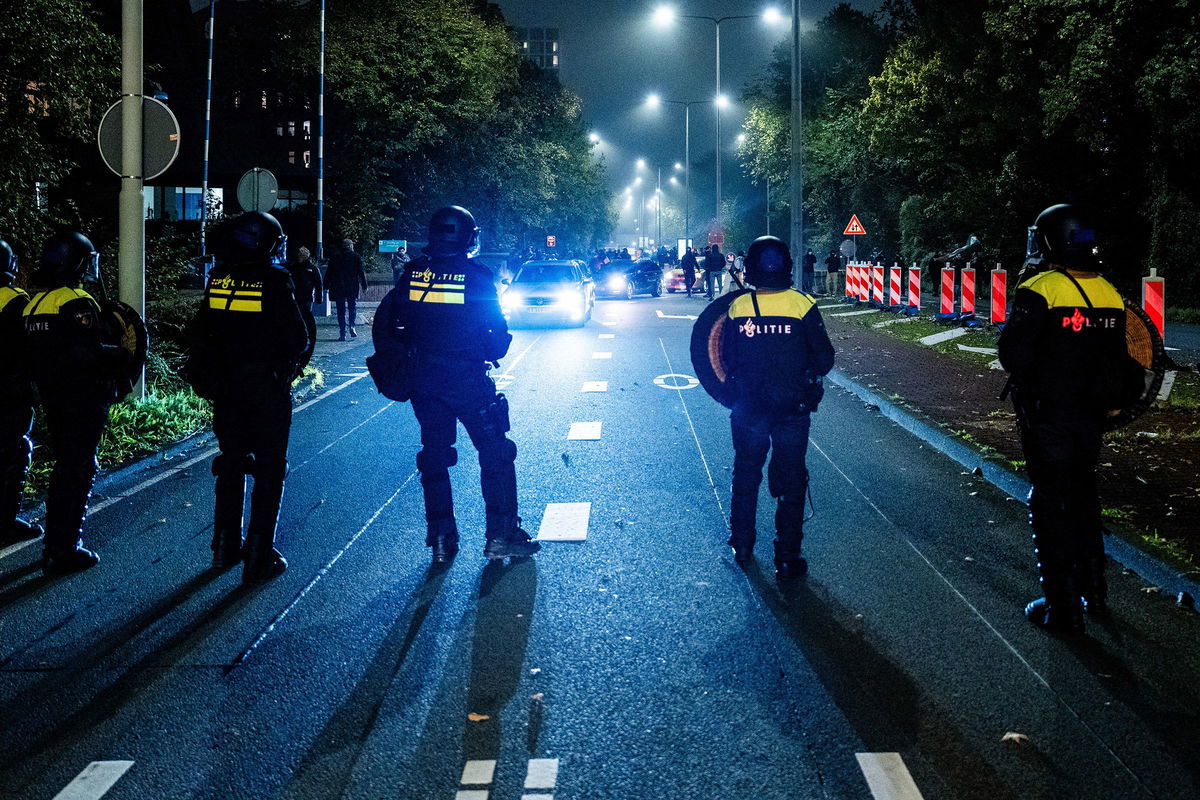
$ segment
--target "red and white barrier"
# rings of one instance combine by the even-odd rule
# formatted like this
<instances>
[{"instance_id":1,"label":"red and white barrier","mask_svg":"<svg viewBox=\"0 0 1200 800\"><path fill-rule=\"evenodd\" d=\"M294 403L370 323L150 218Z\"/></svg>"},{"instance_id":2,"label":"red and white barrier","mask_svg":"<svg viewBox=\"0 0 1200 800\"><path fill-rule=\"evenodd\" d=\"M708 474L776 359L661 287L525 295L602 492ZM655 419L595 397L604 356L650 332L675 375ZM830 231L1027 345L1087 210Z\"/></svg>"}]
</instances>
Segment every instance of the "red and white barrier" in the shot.
<instances>
[{"instance_id":1,"label":"red and white barrier","mask_svg":"<svg viewBox=\"0 0 1200 800\"><path fill-rule=\"evenodd\" d=\"M871 267L872 277L872 299L881 306L884 302L884 267L880 264L876 264Z\"/></svg>"},{"instance_id":2,"label":"red and white barrier","mask_svg":"<svg viewBox=\"0 0 1200 800\"><path fill-rule=\"evenodd\" d=\"M898 307L901 303L901 268L899 264L894 264L890 270L890 282L889 305L893 307Z\"/></svg>"},{"instance_id":3,"label":"red and white barrier","mask_svg":"<svg viewBox=\"0 0 1200 800\"><path fill-rule=\"evenodd\" d=\"M961 284L960 288L961 292L961 311L962 315L974 315L975 311L975 271L972 267L968 266L961 271Z\"/></svg>"},{"instance_id":4,"label":"red and white barrier","mask_svg":"<svg viewBox=\"0 0 1200 800\"><path fill-rule=\"evenodd\" d=\"M921 272L919 268L912 266L909 270L909 291L908 306L914 311L919 311L921 302Z\"/></svg>"},{"instance_id":5,"label":"red and white barrier","mask_svg":"<svg viewBox=\"0 0 1200 800\"><path fill-rule=\"evenodd\" d=\"M941 295L940 314L954 314L955 281L955 271L953 267L947 266L941 270Z\"/></svg>"},{"instance_id":6,"label":"red and white barrier","mask_svg":"<svg viewBox=\"0 0 1200 800\"><path fill-rule=\"evenodd\" d=\"M854 268L853 263L847 263L844 276L844 295L847 299L855 297L853 280Z\"/></svg>"},{"instance_id":7,"label":"red and white barrier","mask_svg":"<svg viewBox=\"0 0 1200 800\"><path fill-rule=\"evenodd\" d=\"M871 277L869 264L860 264L858 276L858 299L862 302L869 302L871 289L870 285Z\"/></svg>"},{"instance_id":8,"label":"red and white barrier","mask_svg":"<svg viewBox=\"0 0 1200 800\"><path fill-rule=\"evenodd\" d=\"M990 322L993 326L1006 323L1007 309L1007 272L998 266L991 272L991 289Z\"/></svg>"},{"instance_id":9,"label":"red and white barrier","mask_svg":"<svg viewBox=\"0 0 1200 800\"><path fill-rule=\"evenodd\" d=\"M1155 324L1161 336L1164 336L1165 310L1165 282L1163 278L1157 276L1157 268L1151 268L1149 276L1142 278L1142 308Z\"/></svg>"}]
</instances>

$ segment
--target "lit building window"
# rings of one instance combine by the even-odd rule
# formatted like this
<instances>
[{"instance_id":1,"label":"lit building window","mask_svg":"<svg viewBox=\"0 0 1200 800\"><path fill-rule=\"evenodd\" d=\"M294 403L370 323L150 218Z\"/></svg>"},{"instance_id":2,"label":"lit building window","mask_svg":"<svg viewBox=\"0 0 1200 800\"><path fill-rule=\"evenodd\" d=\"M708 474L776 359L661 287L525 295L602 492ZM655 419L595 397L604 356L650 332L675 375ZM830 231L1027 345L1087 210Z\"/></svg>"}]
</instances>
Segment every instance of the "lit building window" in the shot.
<instances>
[{"instance_id":1,"label":"lit building window","mask_svg":"<svg viewBox=\"0 0 1200 800\"><path fill-rule=\"evenodd\" d=\"M311 168L312 164L311 151L304 151L302 155L303 159L303 164L306 169Z\"/></svg>"},{"instance_id":2,"label":"lit building window","mask_svg":"<svg viewBox=\"0 0 1200 800\"><path fill-rule=\"evenodd\" d=\"M282 123L277 123L276 132L277 132L277 136L282 137L284 134L283 126Z\"/></svg>"},{"instance_id":3,"label":"lit building window","mask_svg":"<svg viewBox=\"0 0 1200 800\"><path fill-rule=\"evenodd\" d=\"M261 109L268 109L268 92L264 89L261 94Z\"/></svg>"},{"instance_id":4,"label":"lit building window","mask_svg":"<svg viewBox=\"0 0 1200 800\"><path fill-rule=\"evenodd\" d=\"M296 136L296 122L293 120L288 122L288 135L292 137Z\"/></svg>"},{"instance_id":5,"label":"lit building window","mask_svg":"<svg viewBox=\"0 0 1200 800\"><path fill-rule=\"evenodd\" d=\"M289 151L288 156L288 164L296 164L296 151Z\"/></svg>"},{"instance_id":6,"label":"lit building window","mask_svg":"<svg viewBox=\"0 0 1200 800\"><path fill-rule=\"evenodd\" d=\"M311 140L312 136L312 125L311 120L305 120L302 124L303 138L306 140Z\"/></svg>"}]
</instances>

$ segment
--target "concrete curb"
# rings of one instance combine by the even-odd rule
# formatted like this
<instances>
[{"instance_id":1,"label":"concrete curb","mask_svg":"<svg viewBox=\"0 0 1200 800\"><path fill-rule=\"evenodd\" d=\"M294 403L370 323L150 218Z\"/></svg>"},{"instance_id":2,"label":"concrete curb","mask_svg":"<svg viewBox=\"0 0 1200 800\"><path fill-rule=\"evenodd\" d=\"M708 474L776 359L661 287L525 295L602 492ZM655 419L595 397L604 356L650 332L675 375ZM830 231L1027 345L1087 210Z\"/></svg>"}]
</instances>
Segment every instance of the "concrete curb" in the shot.
<instances>
[{"instance_id":1,"label":"concrete curb","mask_svg":"<svg viewBox=\"0 0 1200 800\"><path fill-rule=\"evenodd\" d=\"M976 471L1000 490L1023 503L1027 502L1030 485L1027 480L987 459L977 451L936 426L921 419L880 394L855 381L839 369L833 368L828 377L833 383L879 410L882 415L899 425L910 433L971 471ZM1200 598L1200 583L1118 536L1108 533L1105 537L1106 551L1111 558L1163 590L1175 595L1182 591L1188 592L1194 598Z\"/></svg>"}]
</instances>

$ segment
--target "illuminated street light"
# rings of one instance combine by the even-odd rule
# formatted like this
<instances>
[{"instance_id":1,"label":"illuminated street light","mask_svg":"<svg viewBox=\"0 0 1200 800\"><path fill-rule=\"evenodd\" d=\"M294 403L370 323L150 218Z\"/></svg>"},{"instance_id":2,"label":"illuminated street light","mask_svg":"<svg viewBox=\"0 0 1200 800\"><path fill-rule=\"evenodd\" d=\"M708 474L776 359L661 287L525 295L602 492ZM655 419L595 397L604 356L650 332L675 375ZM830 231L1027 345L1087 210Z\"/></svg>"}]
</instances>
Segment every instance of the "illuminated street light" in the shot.
<instances>
[{"instance_id":1,"label":"illuminated street light","mask_svg":"<svg viewBox=\"0 0 1200 800\"><path fill-rule=\"evenodd\" d=\"M727 96L722 94L723 95L718 95L715 99L715 103L718 108L721 109L727 108L729 106L730 102Z\"/></svg>"},{"instance_id":2,"label":"illuminated street light","mask_svg":"<svg viewBox=\"0 0 1200 800\"><path fill-rule=\"evenodd\" d=\"M593 132L589 134L590 141L594 144L600 144L601 139L598 133Z\"/></svg>"},{"instance_id":3,"label":"illuminated street light","mask_svg":"<svg viewBox=\"0 0 1200 800\"><path fill-rule=\"evenodd\" d=\"M664 27L671 24L675 20L676 14L673 8L667 5L661 5L654 10L653 19L654 23Z\"/></svg>"},{"instance_id":4,"label":"illuminated street light","mask_svg":"<svg viewBox=\"0 0 1200 800\"><path fill-rule=\"evenodd\" d=\"M676 162L674 165L674 169L678 171L683 169L683 167L682 163Z\"/></svg>"},{"instance_id":5,"label":"illuminated street light","mask_svg":"<svg viewBox=\"0 0 1200 800\"><path fill-rule=\"evenodd\" d=\"M672 184L676 185L680 184L677 178L673 176L669 179Z\"/></svg>"},{"instance_id":6,"label":"illuminated street light","mask_svg":"<svg viewBox=\"0 0 1200 800\"><path fill-rule=\"evenodd\" d=\"M783 21L783 15L776 7L770 7L765 10L762 15L763 21L771 25L779 23Z\"/></svg>"},{"instance_id":7,"label":"illuminated street light","mask_svg":"<svg viewBox=\"0 0 1200 800\"><path fill-rule=\"evenodd\" d=\"M661 99L659 95L655 93L652 93L647 96L646 103L651 107L657 107L661 104Z\"/></svg>"},{"instance_id":8,"label":"illuminated street light","mask_svg":"<svg viewBox=\"0 0 1200 800\"><path fill-rule=\"evenodd\" d=\"M746 141L746 133L740 133L737 137L737 144L744 144Z\"/></svg>"},{"instance_id":9,"label":"illuminated street light","mask_svg":"<svg viewBox=\"0 0 1200 800\"><path fill-rule=\"evenodd\" d=\"M641 170L646 168L646 163L644 159L639 158L636 163L637 170Z\"/></svg>"},{"instance_id":10,"label":"illuminated street light","mask_svg":"<svg viewBox=\"0 0 1200 800\"><path fill-rule=\"evenodd\" d=\"M643 181L642 177L638 175L635 179L634 184L635 186L640 185Z\"/></svg>"}]
</instances>

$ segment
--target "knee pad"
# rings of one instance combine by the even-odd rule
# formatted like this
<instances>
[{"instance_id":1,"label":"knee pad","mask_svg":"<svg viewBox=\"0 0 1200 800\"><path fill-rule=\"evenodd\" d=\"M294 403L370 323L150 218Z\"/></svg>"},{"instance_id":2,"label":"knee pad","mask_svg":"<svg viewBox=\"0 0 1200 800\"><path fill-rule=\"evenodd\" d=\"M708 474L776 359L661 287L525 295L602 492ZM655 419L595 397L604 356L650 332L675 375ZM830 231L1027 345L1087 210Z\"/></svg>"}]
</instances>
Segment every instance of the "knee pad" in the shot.
<instances>
[{"instance_id":1,"label":"knee pad","mask_svg":"<svg viewBox=\"0 0 1200 800\"><path fill-rule=\"evenodd\" d=\"M289 471L287 458L266 460L262 459L254 460L252 474L257 481L269 482L274 481L282 482L286 477Z\"/></svg>"},{"instance_id":2,"label":"knee pad","mask_svg":"<svg viewBox=\"0 0 1200 800\"><path fill-rule=\"evenodd\" d=\"M427 473L445 470L457 465L457 450L451 446L446 448L425 448L418 452L416 459L417 468L422 473Z\"/></svg>"},{"instance_id":3,"label":"knee pad","mask_svg":"<svg viewBox=\"0 0 1200 800\"><path fill-rule=\"evenodd\" d=\"M792 495L790 494L779 497L778 500L779 505L794 505L803 508L806 502L806 499L804 495Z\"/></svg>"},{"instance_id":4,"label":"knee pad","mask_svg":"<svg viewBox=\"0 0 1200 800\"><path fill-rule=\"evenodd\" d=\"M212 464L212 476L240 476L253 474L254 468L254 456L249 454L242 456L222 453L217 455Z\"/></svg>"},{"instance_id":5,"label":"knee pad","mask_svg":"<svg viewBox=\"0 0 1200 800\"><path fill-rule=\"evenodd\" d=\"M487 448L479 452L479 459L481 467L485 470L504 467L515 462L517 448L514 442L506 437L499 440L494 448Z\"/></svg>"}]
</instances>

